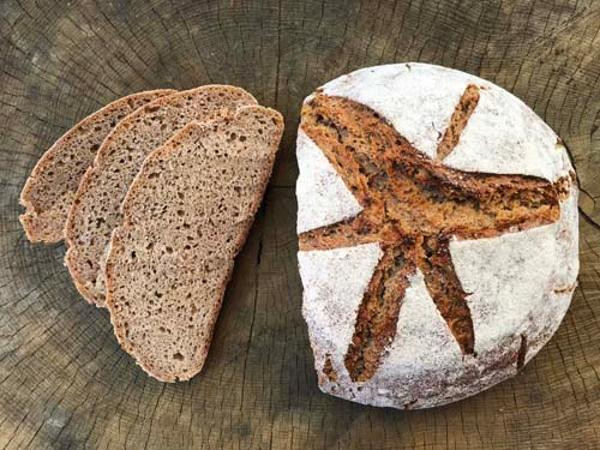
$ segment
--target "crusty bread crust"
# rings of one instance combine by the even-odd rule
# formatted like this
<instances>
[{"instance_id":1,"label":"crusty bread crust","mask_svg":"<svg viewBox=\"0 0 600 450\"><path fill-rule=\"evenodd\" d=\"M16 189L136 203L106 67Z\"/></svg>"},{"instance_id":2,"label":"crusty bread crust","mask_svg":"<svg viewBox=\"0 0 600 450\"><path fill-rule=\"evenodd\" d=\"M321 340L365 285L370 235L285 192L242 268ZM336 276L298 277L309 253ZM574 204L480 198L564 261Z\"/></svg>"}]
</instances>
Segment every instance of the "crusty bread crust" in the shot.
<instances>
[{"instance_id":1,"label":"crusty bread crust","mask_svg":"<svg viewBox=\"0 0 600 450\"><path fill-rule=\"evenodd\" d=\"M55 243L63 239L65 222L80 181L87 167L92 163L96 153L104 139L122 118L149 102L163 96L173 94L176 90L164 89L137 93L117 99L83 119L58 139L40 158L26 182L21 193L20 202L27 210L19 218L29 241L36 242Z\"/></svg>"},{"instance_id":2,"label":"crusty bread crust","mask_svg":"<svg viewBox=\"0 0 600 450\"><path fill-rule=\"evenodd\" d=\"M228 115L241 106L256 104L256 100L243 89L231 86L209 85L161 98L146 105L120 122L105 140L97 154L93 164L86 172L81 181L68 217L65 234L68 247L65 262L79 291L85 299L98 306L104 306L105 289L103 268L108 249L111 232L121 221L120 206L130 184L137 173L145 157L180 129L192 120L209 120Z\"/></svg>"},{"instance_id":3,"label":"crusty bread crust","mask_svg":"<svg viewBox=\"0 0 600 450\"><path fill-rule=\"evenodd\" d=\"M304 288L303 315L307 323L321 391L362 404L410 409L441 405L473 395L517 373L546 344L564 317L577 282L577 179L561 139L521 101L488 81L454 70L426 64L410 63L366 68L341 77L321 87L304 101L297 150L300 176L297 183L300 274Z\"/></svg>"},{"instance_id":4,"label":"crusty bread crust","mask_svg":"<svg viewBox=\"0 0 600 450\"><path fill-rule=\"evenodd\" d=\"M189 379L201 370L205 361L225 290L233 269L234 259L244 243L268 182L283 129L283 119L277 111L259 106L247 106L237 110L235 116L204 123L192 122L147 157L131 185L122 206L123 222L113 232L106 266L107 304L118 341L148 374L162 381L171 382Z\"/></svg>"}]
</instances>

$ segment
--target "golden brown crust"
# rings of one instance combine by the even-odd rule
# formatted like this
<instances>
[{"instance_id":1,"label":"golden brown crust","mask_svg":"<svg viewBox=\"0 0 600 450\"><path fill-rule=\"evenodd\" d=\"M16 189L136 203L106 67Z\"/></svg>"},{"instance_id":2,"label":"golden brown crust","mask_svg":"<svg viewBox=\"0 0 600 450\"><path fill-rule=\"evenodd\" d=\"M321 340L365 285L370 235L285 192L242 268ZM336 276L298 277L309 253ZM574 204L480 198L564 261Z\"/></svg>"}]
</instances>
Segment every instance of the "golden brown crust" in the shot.
<instances>
[{"instance_id":1,"label":"golden brown crust","mask_svg":"<svg viewBox=\"0 0 600 450\"><path fill-rule=\"evenodd\" d=\"M468 85L455 108L449 124L444 133L437 147L436 160L443 160L451 153L458 143L461 134L467 124L470 117L474 111L479 101L480 94L479 93L480 88L473 84Z\"/></svg>"},{"instance_id":2,"label":"golden brown crust","mask_svg":"<svg viewBox=\"0 0 600 450\"><path fill-rule=\"evenodd\" d=\"M463 172L443 165L441 160L452 151L476 106L478 98L478 90L469 84L438 147L440 158L430 159L416 149L376 112L363 105L345 98L317 94L303 107L301 128L319 147L363 208L356 217L300 234L299 239L300 250L321 250L378 242L384 253L360 305L353 338L345 359L346 367L353 381L365 381L375 373L385 349L395 334L398 315L408 278L418 266L423 275L426 287L463 353L474 354L475 338L472 320L464 291L454 269L449 250L450 238L467 239L496 236L509 231L523 230L556 221L560 214L559 200L568 192L569 181L565 178L552 183L538 177ZM402 262L398 273L398 256Z\"/></svg>"},{"instance_id":3,"label":"golden brown crust","mask_svg":"<svg viewBox=\"0 0 600 450\"><path fill-rule=\"evenodd\" d=\"M396 327L402 299L409 284L409 277L415 273L416 247L416 242L409 237L394 246L385 247L384 253L375 270L358 311L354 333L345 357L345 365L352 381L365 381L372 377L379 366L380 358L386 347L396 334Z\"/></svg>"}]
</instances>

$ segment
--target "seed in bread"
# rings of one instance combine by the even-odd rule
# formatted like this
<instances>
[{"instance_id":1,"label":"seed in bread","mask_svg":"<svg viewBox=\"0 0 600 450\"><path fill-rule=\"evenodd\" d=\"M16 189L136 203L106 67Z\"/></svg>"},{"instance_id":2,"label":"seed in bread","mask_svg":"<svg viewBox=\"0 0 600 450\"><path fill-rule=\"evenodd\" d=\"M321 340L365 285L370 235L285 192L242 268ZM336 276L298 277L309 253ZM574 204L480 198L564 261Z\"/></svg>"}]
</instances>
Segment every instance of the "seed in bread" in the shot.
<instances>
[{"instance_id":1,"label":"seed in bread","mask_svg":"<svg viewBox=\"0 0 600 450\"><path fill-rule=\"evenodd\" d=\"M259 106L241 107L233 118L217 120L202 124L194 122L184 128L163 146L149 155L131 186L123 204L123 223L113 233L106 267L107 285L107 303L116 335L122 347L134 357L144 370L157 379L169 382L189 379L202 369L224 293L234 265L234 259L246 239L269 178L283 129L282 116L275 111Z\"/></svg>"},{"instance_id":2,"label":"seed in bread","mask_svg":"<svg viewBox=\"0 0 600 450\"><path fill-rule=\"evenodd\" d=\"M121 121L104 142L97 155L94 163L85 174L77 192L66 226L66 240L68 247L65 262L80 293L90 302L103 307L105 294L103 267L112 230L121 222L120 206L131 183L147 155L163 144L176 132L193 120L205 121L229 115L242 106L256 104L256 100L243 89L231 86L209 85L171 95L150 103Z\"/></svg>"},{"instance_id":3,"label":"seed in bread","mask_svg":"<svg viewBox=\"0 0 600 450\"><path fill-rule=\"evenodd\" d=\"M114 101L81 121L62 136L48 149L36 164L21 193L20 202L26 209L25 213L19 217L29 241L36 242L55 243L63 239L65 224L69 210L81 179L87 167L91 165L97 152L105 138L121 119L143 105L160 97L173 94L175 90L153 90L130 95Z\"/></svg>"},{"instance_id":4,"label":"seed in bread","mask_svg":"<svg viewBox=\"0 0 600 450\"><path fill-rule=\"evenodd\" d=\"M307 322L321 390L359 403L400 408L421 408L443 404L472 395L513 375L529 361L554 333L567 309L574 289L578 268L577 245L577 189L573 170L561 140L525 104L492 83L454 70L423 64L400 64L363 69L330 82L306 99L303 108L297 148L300 171L297 188L300 273L304 287L303 313Z\"/></svg>"}]
</instances>

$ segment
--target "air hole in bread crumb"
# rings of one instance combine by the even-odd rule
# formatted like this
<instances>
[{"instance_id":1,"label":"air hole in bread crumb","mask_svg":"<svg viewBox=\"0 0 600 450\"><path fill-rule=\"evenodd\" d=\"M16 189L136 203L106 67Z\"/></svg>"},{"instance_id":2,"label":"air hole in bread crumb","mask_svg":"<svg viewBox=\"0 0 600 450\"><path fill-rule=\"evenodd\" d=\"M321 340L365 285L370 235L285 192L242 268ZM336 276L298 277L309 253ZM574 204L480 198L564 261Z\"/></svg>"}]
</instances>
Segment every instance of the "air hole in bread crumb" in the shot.
<instances>
[{"instance_id":1,"label":"air hole in bread crumb","mask_svg":"<svg viewBox=\"0 0 600 450\"><path fill-rule=\"evenodd\" d=\"M180 352L176 352L178 353L173 354L173 359L180 361L181 361L185 358L184 357Z\"/></svg>"},{"instance_id":2,"label":"air hole in bread crumb","mask_svg":"<svg viewBox=\"0 0 600 450\"><path fill-rule=\"evenodd\" d=\"M173 249L169 246L168 245L165 249L167 253L171 254L172 252L173 254Z\"/></svg>"},{"instance_id":3,"label":"air hole in bread crumb","mask_svg":"<svg viewBox=\"0 0 600 450\"><path fill-rule=\"evenodd\" d=\"M180 217L185 215L185 212L182 210L177 210L177 215L180 216Z\"/></svg>"}]
</instances>

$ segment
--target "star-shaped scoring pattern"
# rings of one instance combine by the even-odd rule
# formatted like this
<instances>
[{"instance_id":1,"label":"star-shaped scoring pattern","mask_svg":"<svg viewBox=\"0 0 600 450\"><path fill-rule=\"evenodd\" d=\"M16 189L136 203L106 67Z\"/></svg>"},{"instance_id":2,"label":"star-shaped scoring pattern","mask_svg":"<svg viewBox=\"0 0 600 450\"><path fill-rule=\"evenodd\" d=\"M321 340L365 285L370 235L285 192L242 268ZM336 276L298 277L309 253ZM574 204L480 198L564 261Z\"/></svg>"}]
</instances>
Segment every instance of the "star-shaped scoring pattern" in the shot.
<instances>
[{"instance_id":1,"label":"star-shaped scoring pattern","mask_svg":"<svg viewBox=\"0 0 600 450\"><path fill-rule=\"evenodd\" d=\"M456 274L449 250L449 238L470 239L489 237L551 223L558 219L560 212L559 199L568 192L568 178L563 178L554 183L532 176L487 174L463 172L443 165L442 160L451 153L479 100L480 88L470 84L465 90L438 145L435 159L431 159L416 149L376 112L366 106L346 98L317 94L303 107L301 128L319 147L363 208L362 212L353 218L303 233L299 236L300 250L324 250L378 242L383 252L359 307L353 336L345 357L345 365L353 381L364 381L373 376L395 334L401 304L411 276L419 269L423 275L427 289L463 354L474 354L475 338L472 319L464 290Z\"/></svg>"}]
</instances>

